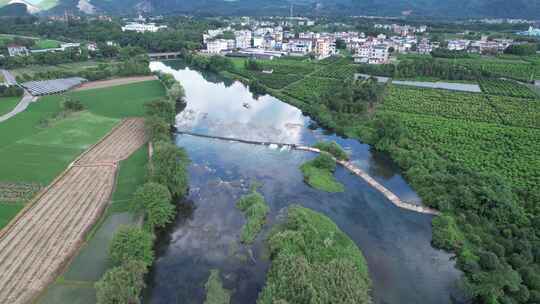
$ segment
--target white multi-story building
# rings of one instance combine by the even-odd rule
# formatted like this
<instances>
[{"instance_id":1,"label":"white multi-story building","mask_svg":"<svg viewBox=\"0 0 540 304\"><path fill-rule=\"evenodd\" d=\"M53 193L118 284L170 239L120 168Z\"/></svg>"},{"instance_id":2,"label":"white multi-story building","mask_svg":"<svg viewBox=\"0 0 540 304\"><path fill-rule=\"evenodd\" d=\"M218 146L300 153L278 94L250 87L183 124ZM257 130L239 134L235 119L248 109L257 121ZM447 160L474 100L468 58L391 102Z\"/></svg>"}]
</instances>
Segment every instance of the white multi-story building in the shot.
<instances>
[{"instance_id":1,"label":"white multi-story building","mask_svg":"<svg viewBox=\"0 0 540 304\"><path fill-rule=\"evenodd\" d=\"M466 50L469 46L471 42L469 41L471 40L449 40L448 43L448 47L446 47L450 50L457 50L455 51Z\"/></svg>"},{"instance_id":2,"label":"white multi-story building","mask_svg":"<svg viewBox=\"0 0 540 304\"><path fill-rule=\"evenodd\" d=\"M264 41L264 37L262 36L254 36L253 39L253 47L258 48L262 48L263 46Z\"/></svg>"},{"instance_id":3,"label":"white multi-story building","mask_svg":"<svg viewBox=\"0 0 540 304\"><path fill-rule=\"evenodd\" d=\"M168 27L164 25L159 26L154 23L145 23L131 22L122 27L122 31L133 31L141 33L148 32L156 32L162 29L164 29Z\"/></svg>"},{"instance_id":4,"label":"white multi-story building","mask_svg":"<svg viewBox=\"0 0 540 304\"><path fill-rule=\"evenodd\" d=\"M353 57L355 63L381 64L389 63L389 55L388 46L383 44L378 44L376 45L366 45L361 47L357 49L357 53Z\"/></svg>"},{"instance_id":5,"label":"white multi-story building","mask_svg":"<svg viewBox=\"0 0 540 304\"><path fill-rule=\"evenodd\" d=\"M288 51L294 54L298 54L305 55L312 52L313 50L313 40L311 39L291 39L288 44Z\"/></svg>"},{"instance_id":6,"label":"white multi-story building","mask_svg":"<svg viewBox=\"0 0 540 304\"><path fill-rule=\"evenodd\" d=\"M236 48L243 49L251 48L252 32L248 30L243 30L245 31L235 31L235 36Z\"/></svg>"},{"instance_id":7,"label":"white multi-story building","mask_svg":"<svg viewBox=\"0 0 540 304\"><path fill-rule=\"evenodd\" d=\"M9 56L13 57L16 56L25 56L29 55L29 51L28 50L25 46L14 45L10 45L6 48L8 49Z\"/></svg>"},{"instance_id":8,"label":"white multi-story building","mask_svg":"<svg viewBox=\"0 0 540 304\"><path fill-rule=\"evenodd\" d=\"M228 40L222 39L214 39L216 40L211 40L207 41L207 49L206 51L211 54L217 54L221 53L221 52L229 49L229 44Z\"/></svg>"}]
</instances>

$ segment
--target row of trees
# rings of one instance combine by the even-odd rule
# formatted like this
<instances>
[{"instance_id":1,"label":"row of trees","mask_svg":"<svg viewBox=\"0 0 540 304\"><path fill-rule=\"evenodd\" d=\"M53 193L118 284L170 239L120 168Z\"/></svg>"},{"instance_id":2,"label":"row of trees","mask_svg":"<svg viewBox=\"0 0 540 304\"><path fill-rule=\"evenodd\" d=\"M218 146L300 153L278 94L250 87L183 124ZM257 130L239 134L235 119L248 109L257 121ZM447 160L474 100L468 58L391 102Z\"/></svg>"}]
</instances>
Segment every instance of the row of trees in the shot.
<instances>
[{"instance_id":1,"label":"row of trees","mask_svg":"<svg viewBox=\"0 0 540 304\"><path fill-rule=\"evenodd\" d=\"M187 167L189 160L187 153L181 148L176 147L171 141L170 127L175 115L175 103L183 102L184 94L183 89L179 83L171 80L170 76L161 76L168 92L168 98L164 100L158 100L146 104L146 121L145 126L148 137L154 148L154 152L151 157L148 168L147 182L138 188L134 194L131 204L131 210L145 219L143 227L123 227L115 235L111 243L109 251L110 259L116 266L108 271L95 285L97 292L97 299L99 304L134 303L139 303L140 294L144 286L144 276L154 260L153 244L156 238L157 231L164 228L173 221L176 215L176 208L173 202L186 195L188 187Z\"/></svg>"}]
</instances>

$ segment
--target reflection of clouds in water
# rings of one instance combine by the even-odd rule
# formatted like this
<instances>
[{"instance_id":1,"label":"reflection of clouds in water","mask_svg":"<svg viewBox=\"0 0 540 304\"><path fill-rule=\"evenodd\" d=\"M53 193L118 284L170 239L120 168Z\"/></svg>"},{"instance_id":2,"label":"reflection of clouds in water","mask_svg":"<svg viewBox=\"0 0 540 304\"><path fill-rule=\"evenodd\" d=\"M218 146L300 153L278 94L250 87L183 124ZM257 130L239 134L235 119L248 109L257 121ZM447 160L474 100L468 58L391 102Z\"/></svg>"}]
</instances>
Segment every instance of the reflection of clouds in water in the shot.
<instances>
[{"instance_id":1,"label":"reflection of clouds in water","mask_svg":"<svg viewBox=\"0 0 540 304\"><path fill-rule=\"evenodd\" d=\"M227 87L222 83L217 84L206 81L200 73L187 69L177 71L158 62L152 62L150 66L153 71L158 70L173 74L178 81L179 79L186 90L187 108L177 116L176 121L178 127L183 130L204 129L207 134L255 140L277 141L291 143L300 143L305 124L307 119L300 110L282 102L269 95L263 96L256 100L245 86L239 82L235 82L232 86ZM245 105L249 105L248 109Z\"/></svg>"}]
</instances>

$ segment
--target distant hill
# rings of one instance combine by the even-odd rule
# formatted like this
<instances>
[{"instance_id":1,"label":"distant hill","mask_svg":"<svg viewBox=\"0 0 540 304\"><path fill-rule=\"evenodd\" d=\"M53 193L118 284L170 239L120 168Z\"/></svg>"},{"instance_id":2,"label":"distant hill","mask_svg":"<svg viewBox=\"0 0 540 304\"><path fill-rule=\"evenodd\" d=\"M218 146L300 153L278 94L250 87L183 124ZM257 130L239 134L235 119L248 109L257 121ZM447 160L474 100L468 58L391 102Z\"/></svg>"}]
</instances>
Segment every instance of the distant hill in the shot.
<instances>
[{"instance_id":1,"label":"distant hill","mask_svg":"<svg viewBox=\"0 0 540 304\"><path fill-rule=\"evenodd\" d=\"M11 4L0 7L0 17L19 17L28 15L27 8L27 6L23 4Z\"/></svg>"},{"instance_id":2,"label":"distant hill","mask_svg":"<svg viewBox=\"0 0 540 304\"><path fill-rule=\"evenodd\" d=\"M162 14L179 13L202 15L285 15L289 14L290 2L294 3L295 12L300 14L331 15L397 15L408 14L421 16L444 17L502 17L540 19L540 0L0 0L0 7L13 2L25 2L42 11L58 12L67 9L76 11L81 10L85 12L104 12L114 14L126 14L140 12L150 12Z\"/></svg>"}]
</instances>

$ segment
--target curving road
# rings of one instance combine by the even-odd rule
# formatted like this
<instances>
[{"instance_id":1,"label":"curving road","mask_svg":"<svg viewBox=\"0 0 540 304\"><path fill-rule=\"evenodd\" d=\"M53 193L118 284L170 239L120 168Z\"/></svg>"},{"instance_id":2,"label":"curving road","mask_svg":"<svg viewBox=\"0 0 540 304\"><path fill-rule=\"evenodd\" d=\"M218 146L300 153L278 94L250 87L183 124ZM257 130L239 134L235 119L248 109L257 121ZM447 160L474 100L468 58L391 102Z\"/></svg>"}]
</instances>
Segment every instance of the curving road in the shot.
<instances>
[{"instance_id":1,"label":"curving road","mask_svg":"<svg viewBox=\"0 0 540 304\"><path fill-rule=\"evenodd\" d=\"M37 101L37 97L32 96L32 95L25 90L24 94L21 100L13 110L1 116L0 117L0 123L5 121L22 112L30 105L30 103Z\"/></svg>"}]
</instances>

